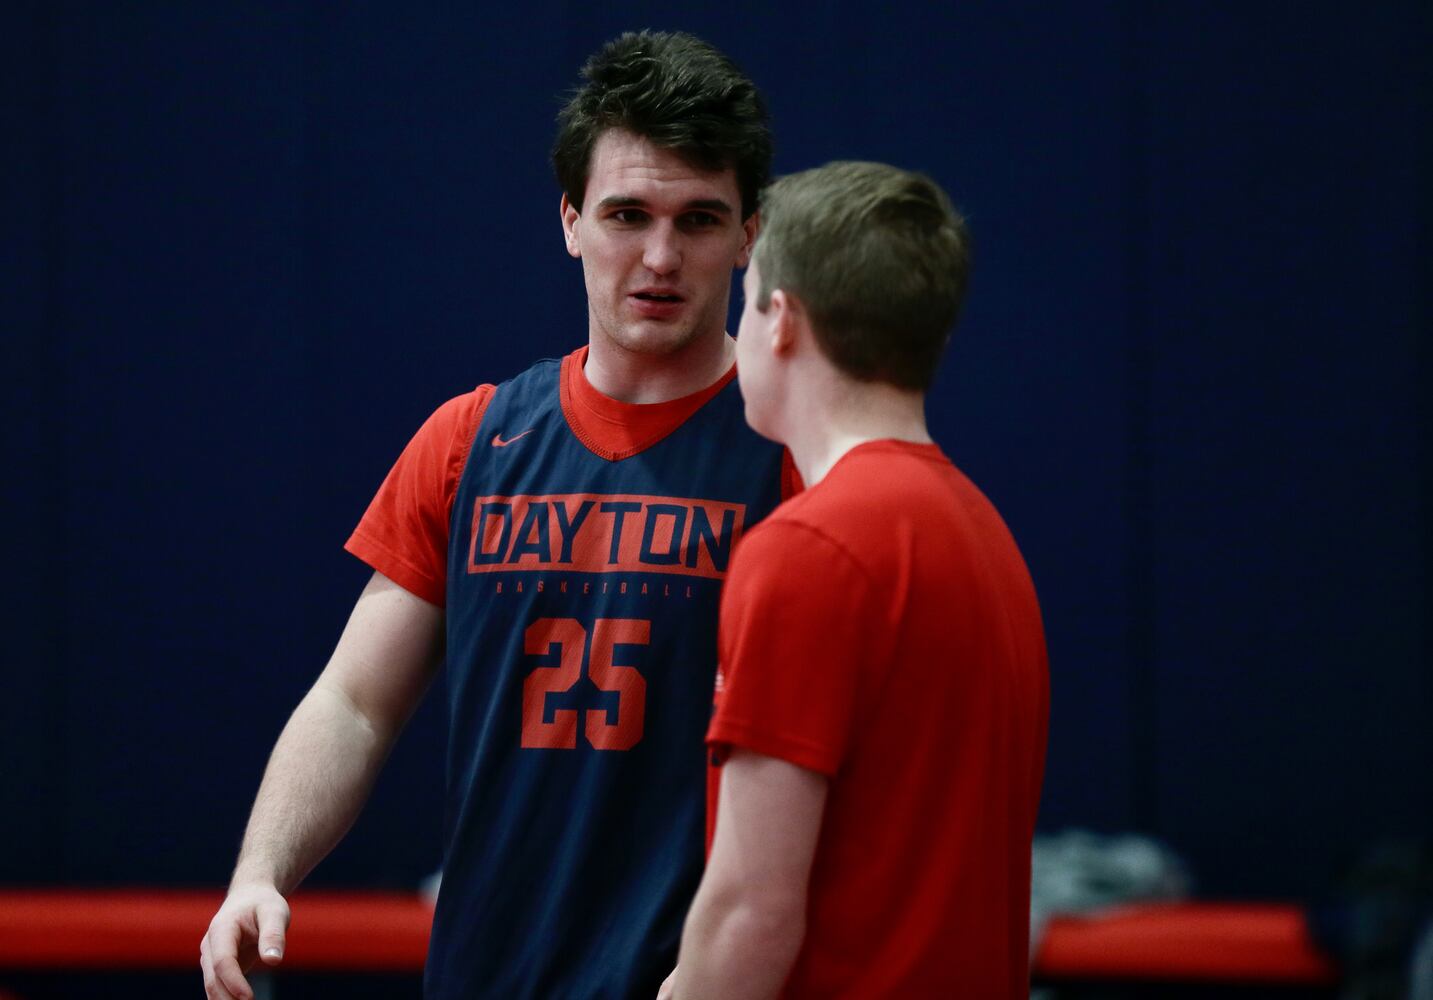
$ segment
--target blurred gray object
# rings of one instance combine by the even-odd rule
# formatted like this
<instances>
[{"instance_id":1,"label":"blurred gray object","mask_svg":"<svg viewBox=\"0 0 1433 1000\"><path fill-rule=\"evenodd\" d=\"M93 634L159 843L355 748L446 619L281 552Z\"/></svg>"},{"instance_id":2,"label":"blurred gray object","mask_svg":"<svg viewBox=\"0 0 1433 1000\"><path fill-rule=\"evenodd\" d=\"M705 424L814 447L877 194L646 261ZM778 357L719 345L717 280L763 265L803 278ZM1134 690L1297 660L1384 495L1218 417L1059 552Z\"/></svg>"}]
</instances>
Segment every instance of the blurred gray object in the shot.
<instances>
[{"instance_id":1,"label":"blurred gray object","mask_svg":"<svg viewBox=\"0 0 1433 1000\"><path fill-rule=\"evenodd\" d=\"M1131 834L1105 836L1082 830L1071 830L1056 834L1035 836L1032 851L1031 912L1031 955L1035 954L1050 916L1061 914L1088 914L1126 903L1187 899L1192 883L1185 863L1168 847L1148 837Z\"/></svg>"},{"instance_id":2,"label":"blurred gray object","mask_svg":"<svg viewBox=\"0 0 1433 1000\"><path fill-rule=\"evenodd\" d=\"M1408 1000L1433 1000L1433 919L1425 925L1413 957L1410 973L1410 983L1408 993Z\"/></svg>"}]
</instances>

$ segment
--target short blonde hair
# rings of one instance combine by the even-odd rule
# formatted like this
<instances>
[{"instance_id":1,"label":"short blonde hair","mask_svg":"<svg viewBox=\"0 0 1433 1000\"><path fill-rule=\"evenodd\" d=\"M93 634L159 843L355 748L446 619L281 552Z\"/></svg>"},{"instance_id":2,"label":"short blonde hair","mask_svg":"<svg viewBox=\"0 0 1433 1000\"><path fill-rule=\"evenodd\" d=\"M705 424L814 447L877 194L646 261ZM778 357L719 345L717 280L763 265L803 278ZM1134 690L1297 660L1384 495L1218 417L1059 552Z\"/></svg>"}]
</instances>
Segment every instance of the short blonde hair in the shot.
<instances>
[{"instance_id":1,"label":"short blonde hair","mask_svg":"<svg viewBox=\"0 0 1433 1000\"><path fill-rule=\"evenodd\" d=\"M844 373L863 381L885 381L907 389L928 389L963 302L970 263L970 241L965 222L940 187L930 177L880 163L843 161L779 178L761 195L761 232L753 254L759 263L758 309L764 311L777 287L798 298L808 311L820 348Z\"/></svg>"}]
</instances>

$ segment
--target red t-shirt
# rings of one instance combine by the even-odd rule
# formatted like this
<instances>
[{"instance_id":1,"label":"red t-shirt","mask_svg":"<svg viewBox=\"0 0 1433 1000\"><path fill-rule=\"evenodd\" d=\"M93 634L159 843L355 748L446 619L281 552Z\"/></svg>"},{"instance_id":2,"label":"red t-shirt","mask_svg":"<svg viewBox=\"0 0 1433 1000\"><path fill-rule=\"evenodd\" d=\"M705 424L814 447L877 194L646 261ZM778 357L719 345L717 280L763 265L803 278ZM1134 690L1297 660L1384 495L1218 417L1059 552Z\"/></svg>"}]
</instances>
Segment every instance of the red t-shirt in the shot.
<instances>
[{"instance_id":1,"label":"red t-shirt","mask_svg":"<svg viewBox=\"0 0 1433 1000\"><path fill-rule=\"evenodd\" d=\"M782 506L738 544L722 598L717 708L707 737L717 761L735 745L825 774L831 779L810 881L806 937L786 986L785 997L1027 997L1030 852L1043 769L1048 715L1048 676L1043 632L1032 581L1009 531L989 501L933 446L880 440L854 448L815 486Z\"/></svg>"},{"instance_id":2,"label":"red t-shirt","mask_svg":"<svg viewBox=\"0 0 1433 1000\"><path fill-rule=\"evenodd\" d=\"M493 385L482 385L441 405L427 420L404 449L344 548L412 593L440 607L445 604L447 547L451 509L474 436L494 391ZM734 367L709 387L683 397L655 404L631 404L607 397L591 386L584 373L588 349L586 345L563 358L560 382L561 404L569 429L591 452L614 462L640 453L674 431L735 377ZM788 456L783 465L783 496L788 496L800 489L799 478Z\"/></svg>"}]
</instances>

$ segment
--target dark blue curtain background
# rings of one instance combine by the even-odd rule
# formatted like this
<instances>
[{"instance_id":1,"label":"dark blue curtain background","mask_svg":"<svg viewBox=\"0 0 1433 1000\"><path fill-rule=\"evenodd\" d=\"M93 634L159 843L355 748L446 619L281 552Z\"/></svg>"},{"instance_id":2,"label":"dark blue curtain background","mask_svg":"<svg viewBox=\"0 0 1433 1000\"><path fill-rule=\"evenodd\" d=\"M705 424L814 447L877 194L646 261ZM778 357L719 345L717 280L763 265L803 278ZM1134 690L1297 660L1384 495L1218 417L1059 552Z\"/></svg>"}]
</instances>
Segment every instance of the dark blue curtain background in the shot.
<instances>
[{"instance_id":1,"label":"dark blue curtain background","mask_svg":"<svg viewBox=\"0 0 1433 1000\"><path fill-rule=\"evenodd\" d=\"M1433 319L1433 15L1426 3L968 4L626 5L531 0L510 5L34 3L8 7L0 39L3 109L3 323L6 594L0 722L0 883L217 884L226 879L267 750L324 661L368 572L339 548L407 437L441 400L582 343L586 327L580 267L564 254L546 151L559 101L588 52L626 27L688 28L730 52L770 95L783 173L837 158L877 158L932 173L967 211L979 244L970 302L930 407L935 436L1004 511L1031 564L1047 617L1055 698L1042 826L1152 832L1187 856L1207 894L1286 897L1315 890L1351 852L1380 835L1433 831L1433 688L1429 652L1429 341ZM439 864L442 720L432 698L403 739L364 817L315 882L407 886Z\"/></svg>"}]
</instances>

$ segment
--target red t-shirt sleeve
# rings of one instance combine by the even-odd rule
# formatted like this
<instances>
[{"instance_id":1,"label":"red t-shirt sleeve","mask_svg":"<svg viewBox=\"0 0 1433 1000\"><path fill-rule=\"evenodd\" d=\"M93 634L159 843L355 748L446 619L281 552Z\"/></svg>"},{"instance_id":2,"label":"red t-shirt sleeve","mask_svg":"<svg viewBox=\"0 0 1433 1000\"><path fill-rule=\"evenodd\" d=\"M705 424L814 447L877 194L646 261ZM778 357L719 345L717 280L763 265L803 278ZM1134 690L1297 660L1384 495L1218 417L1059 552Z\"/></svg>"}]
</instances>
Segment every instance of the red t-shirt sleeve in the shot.
<instances>
[{"instance_id":1,"label":"red t-shirt sleeve","mask_svg":"<svg viewBox=\"0 0 1433 1000\"><path fill-rule=\"evenodd\" d=\"M721 672L715 712L706 739L720 758L730 746L738 746L834 777L847 752L862 678L872 656L873 588L866 574L846 550L815 529L794 521L769 521L758 527L737 548L722 598L719 636Z\"/></svg>"},{"instance_id":2,"label":"red t-shirt sleeve","mask_svg":"<svg viewBox=\"0 0 1433 1000\"><path fill-rule=\"evenodd\" d=\"M443 404L424 423L401 454L345 545L346 550L417 596L440 607L445 603L447 546L451 508L474 434L493 392L493 386L485 385Z\"/></svg>"}]
</instances>

